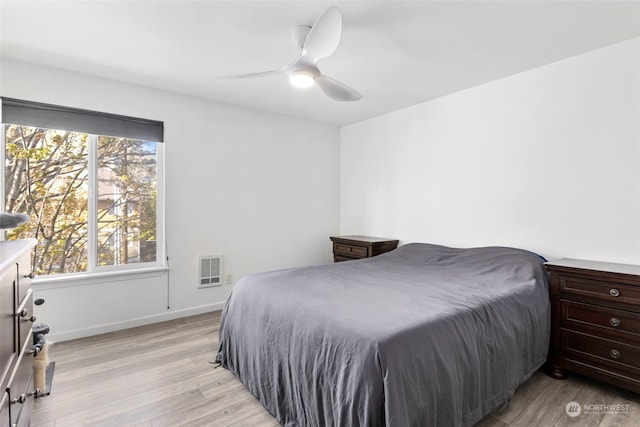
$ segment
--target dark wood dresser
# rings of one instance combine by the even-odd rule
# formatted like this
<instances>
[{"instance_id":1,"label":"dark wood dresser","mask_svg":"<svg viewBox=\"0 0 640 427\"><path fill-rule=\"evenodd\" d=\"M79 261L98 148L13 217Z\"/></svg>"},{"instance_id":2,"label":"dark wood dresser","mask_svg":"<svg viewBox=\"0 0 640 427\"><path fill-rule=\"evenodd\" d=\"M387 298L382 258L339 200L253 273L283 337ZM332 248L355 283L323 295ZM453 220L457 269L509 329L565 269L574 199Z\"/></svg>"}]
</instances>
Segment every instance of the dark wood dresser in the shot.
<instances>
[{"instance_id":1,"label":"dark wood dresser","mask_svg":"<svg viewBox=\"0 0 640 427\"><path fill-rule=\"evenodd\" d=\"M392 250L396 248L399 242L398 240L365 236L352 235L348 236L333 236L329 238L333 243L334 262L338 262L372 257Z\"/></svg>"},{"instance_id":2,"label":"dark wood dresser","mask_svg":"<svg viewBox=\"0 0 640 427\"><path fill-rule=\"evenodd\" d=\"M547 363L548 373L555 378L564 378L568 370L622 387L640 393L640 266L570 259L563 259L545 264L550 275L551 327L551 342Z\"/></svg>"},{"instance_id":3,"label":"dark wood dresser","mask_svg":"<svg viewBox=\"0 0 640 427\"><path fill-rule=\"evenodd\" d=\"M0 241L0 394L0 426L26 426L30 425L31 411L36 393L34 386L33 373L34 355L32 335L33 313L33 296L31 286L31 249L36 244L35 240Z\"/></svg>"}]
</instances>

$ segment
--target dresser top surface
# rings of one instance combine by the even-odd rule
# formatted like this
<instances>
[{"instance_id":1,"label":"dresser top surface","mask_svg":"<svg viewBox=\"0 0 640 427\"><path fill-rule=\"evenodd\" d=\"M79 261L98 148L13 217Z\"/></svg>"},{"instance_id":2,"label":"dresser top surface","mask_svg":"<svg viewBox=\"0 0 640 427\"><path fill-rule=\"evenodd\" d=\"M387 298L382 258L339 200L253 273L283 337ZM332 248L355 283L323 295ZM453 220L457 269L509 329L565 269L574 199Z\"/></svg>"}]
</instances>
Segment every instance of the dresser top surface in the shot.
<instances>
[{"instance_id":1,"label":"dresser top surface","mask_svg":"<svg viewBox=\"0 0 640 427\"><path fill-rule=\"evenodd\" d=\"M331 236L330 238L333 242L334 240L353 241L371 243L392 242L396 242L398 239L392 239L376 237L369 236L353 235L347 235L343 236Z\"/></svg>"},{"instance_id":2,"label":"dresser top surface","mask_svg":"<svg viewBox=\"0 0 640 427\"><path fill-rule=\"evenodd\" d=\"M640 265L623 264L597 261L564 258L554 261L545 263L546 266L551 268L555 267L559 267L606 272L640 276Z\"/></svg>"},{"instance_id":3,"label":"dresser top surface","mask_svg":"<svg viewBox=\"0 0 640 427\"><path fill-rule=\"evenodd\" d=\"M34 239L28 239L26 240L22 240L0 241L0 270L4 270L7 266L13 263L20 254L34 246L38 242Z\"/></svg>"}]
</instances>

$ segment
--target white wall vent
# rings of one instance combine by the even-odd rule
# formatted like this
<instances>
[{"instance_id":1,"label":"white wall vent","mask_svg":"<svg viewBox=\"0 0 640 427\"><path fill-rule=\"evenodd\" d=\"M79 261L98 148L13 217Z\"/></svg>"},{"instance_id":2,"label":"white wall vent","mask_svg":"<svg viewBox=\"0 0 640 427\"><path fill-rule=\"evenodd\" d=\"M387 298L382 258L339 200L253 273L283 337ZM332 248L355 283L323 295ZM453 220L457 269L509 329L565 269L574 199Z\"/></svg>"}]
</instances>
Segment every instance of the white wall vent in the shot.
<instances>
[{"instance_id":1,"label":"white wall vent","mask_svg":"<svg viewBox=\"0 0 640 427\"><path fill-rule=\"evenodd\" d=\"M212 255L202 255L198 257L198 288L217 286L222 286L222 255L218 254Z\"/></svg>"}]
</instances>

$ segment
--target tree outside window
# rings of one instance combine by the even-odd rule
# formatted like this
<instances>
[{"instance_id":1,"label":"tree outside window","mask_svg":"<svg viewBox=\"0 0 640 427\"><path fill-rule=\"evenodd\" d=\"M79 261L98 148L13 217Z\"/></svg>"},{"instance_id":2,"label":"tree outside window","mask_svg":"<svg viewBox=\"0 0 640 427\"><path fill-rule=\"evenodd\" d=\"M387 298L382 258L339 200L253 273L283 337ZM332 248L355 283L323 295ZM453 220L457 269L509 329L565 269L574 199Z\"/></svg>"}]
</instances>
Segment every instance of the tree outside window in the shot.
<instances>
[{"instance_id":1,"label":"tree outside window","mask_svg":"<svg viewBox=\"0 0 640 427\"><path fill-rule=\"evenodd\" d=\"M38 240L34 257L34 273L41 275L61 274L92 271L96 268L157 261L157 143L126 138L94 135L84 133L7 124L5 130L5 212L27 213L31 220L7 232L7 239L34 238ZM95 203L95 208L91 209L90 203Z\"/></svg>"}]
</instances>

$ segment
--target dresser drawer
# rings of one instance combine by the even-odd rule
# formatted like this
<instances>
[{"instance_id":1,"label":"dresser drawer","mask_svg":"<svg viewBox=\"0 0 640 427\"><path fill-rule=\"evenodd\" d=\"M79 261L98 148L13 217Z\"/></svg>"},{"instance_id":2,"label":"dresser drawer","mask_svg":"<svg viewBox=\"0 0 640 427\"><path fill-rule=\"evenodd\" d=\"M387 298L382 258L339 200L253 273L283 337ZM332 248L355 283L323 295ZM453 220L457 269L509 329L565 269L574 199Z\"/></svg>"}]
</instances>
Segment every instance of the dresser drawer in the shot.
<instances>
[{"instance_id":1,"label":"dresser drawer","mask_svg":"<svg viewBox=\"0 0 640 427\"><path fill-rule=\"evenodd\" d=\"M339 243L334 243L334 254L341 254L346 255L352 258L356 257L365 258L369 256L367 247L361 246L343 244Z\"/></svg>"},{"instance_id":2,"label":"dresser drawer","mask_svg":"<svg viewBox=\"0 0 640 427\"><path fill-rule=\"evenodd\" d=\"M31 289L32 280L31 265L30 252L22 255L18 261L17 270L17 300L19 306L26 296L28 291Z\"/></svg>"},{"instance_id":3,"label":"dresser drawer","mask_svg":"<svg viewBox=\"0 0 640 427\"><path fill-rule=\"evenodd\" d=\"M9 410L9 396L7 392L3 390L0 399L0 426L11 426L11 420Z\"/></svg>"},{"instance_id":4,"label":"dresser drawer","mask_svg":"<svg viewBox=\"0 0 640 427\"><path fill-rule=\"evenodd\" d=\"M18 350L18 338L16 329L14 290L15 272L11 268L9 272L0 273L0 369L0 378L3 378L13 361ZM0 385L4 386L4 383Z\"/></svg>"},{"instance_id":5,"label":"dresser drawer","mask_svg":"<svg viewBox=\"0 0 640 427\"><path fill-rule=\"evenodd\" d=\"M29 338L23 347L10 378L7 388L10 404L11 425L24 426L29 426L30 415L34 400L33 369L33 356L30 352L33 344Z\"/></svg>"},{"instance_id":6,"label":"dresser drawer","mask_svg":"<svg viewBox=\"0 0 640 427\"><path fill-rule=\"evenodd\" d=\"M18 326L18 342L21 347L27 338L31 341L31 333L33 322L31 319L33 315L33 294L32 289L29 288L21 303L16 310L16 319Z\"/></svg>"},{"instance_id":7,"label":"dresser drawer","mask_svg":"<svg viewBox=\"0 0 640 427\"><path fill-rule=\"evenodd\" d=\"M623 372L635 379L640 381L640 347L579 332L562 329L561 332L561 351L566 357L591 364L614 372Z\"/></svg>"},{"instance_id":8,"label":"dresser drawer","mask_svg":"<svg viewBox=\"0 0 640 427\"><path fill-rule=\"evenodd\" d=\"M595 280L574 276L560 275L560 292L569 294L585 296L595 298L602 301L611 301L636 305L640 305L640 287L621 283Z\"/></svg>"},{"instance_id":9,"label":"dresser drawer","mask_svg":"<svg viewBox=\"0 0 640 427\"><path fill-rule=\"evenodd\" d=\"M560 300L560 309L561 313L560 326L564 328L578 330L595 334L604 338L616 339L625 342L634 342L640 345L640 313L636 313L631 311L621 310L578 302L565 300Z\"/></svg>"}]
</instances>

